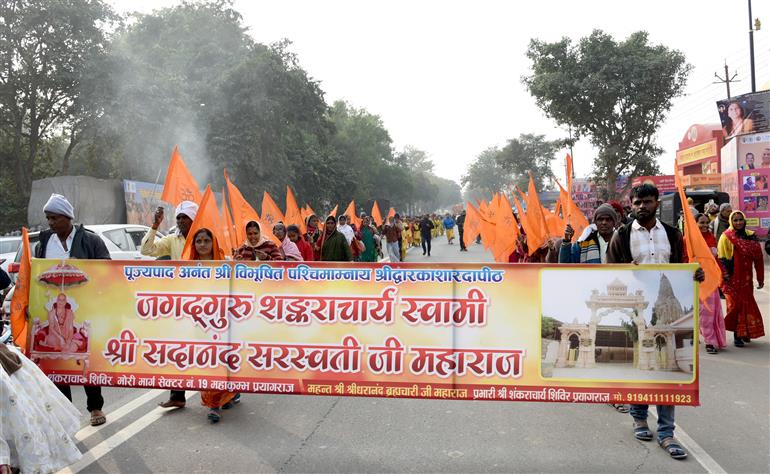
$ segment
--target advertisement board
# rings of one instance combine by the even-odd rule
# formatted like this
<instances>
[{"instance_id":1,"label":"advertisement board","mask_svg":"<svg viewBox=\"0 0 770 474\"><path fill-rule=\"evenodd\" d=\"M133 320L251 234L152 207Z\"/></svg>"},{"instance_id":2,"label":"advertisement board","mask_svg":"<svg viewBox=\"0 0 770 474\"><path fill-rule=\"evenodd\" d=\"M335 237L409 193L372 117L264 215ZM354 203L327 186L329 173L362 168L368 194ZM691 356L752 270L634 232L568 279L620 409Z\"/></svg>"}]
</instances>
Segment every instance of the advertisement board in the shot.
<instances>
[{"instance_id":1,"label":"advertisement board","mask_svg":"<svg viewBox=\"0 0 770 474\"><path fill-rule=\"evenodd\" d=\"M698 404L698 298L693 276L695 265L580 265L374 264L259 262L142 262L83 260L33 260L30 311L33 320L31 356L55 383L126 387L318 395L598 403Z\"/></svg>"},{"instance_id":2,"label":"advertisement board","mask_svg":"<svg viewBox=\"0 0 770 474\"><path fill-rule=\"evenodd\" d=\"M770 90L742 95L725 100L717 101L717 105L724 136L726 140L746 134L765 132L770 132Z\"/></svg>"}]
</instances>

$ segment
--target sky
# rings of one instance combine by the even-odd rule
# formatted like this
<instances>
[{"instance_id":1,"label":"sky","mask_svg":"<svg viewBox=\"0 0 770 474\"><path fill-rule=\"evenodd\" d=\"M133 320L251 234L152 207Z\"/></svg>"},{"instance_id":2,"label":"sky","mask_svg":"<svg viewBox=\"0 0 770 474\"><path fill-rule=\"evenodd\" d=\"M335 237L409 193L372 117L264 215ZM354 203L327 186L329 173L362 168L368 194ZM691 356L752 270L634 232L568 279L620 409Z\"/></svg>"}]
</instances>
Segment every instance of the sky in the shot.
<instances>
[{"instance_id":1,"label":"sky","mask_svg":"<svg viewBox=\"0 0 770 474\"><path fill-rule=\"evenodd\" d=\"M381 117L398 150L409 144L427 152L435 164L435 174L458 182L474 158L487 147L500 146L523 133L544 134L548 139L566 138L567 128L558 128L537 106L520 79L530 73L525 51L531 38L554 42L566 36L576 41L599 28L621 40L637 30L648 30L651 42L682 51L693 66L684 97L678 98L658 132L657 142L665 151L658 161L663 174L673 174L675 153L690 124L719 122L714 101L727 97L724 84L715 84L714 72L723 77L725 60L738 81L731 85L732 96L750 92L748 21L748 2L735 0L559 1L520 2L508 1L408 1L396 0L373 2L332 0L316 1L234 1L252 38L266 45L287 37L303 68L322 85L328 103L341 99ZM770 0L753 0L753 15L766 25L754 34L757 89L770 81ZM179 3L171 0L111 0L118 13L145 12ZM596 150L584 138L573 149L576 176L589 175ZM564 151L559 152L552 165L557 177L564 177Z\"/></svg>"},{"instance_id":2,"label":"sky","mask_svg":"<svg viewBox=\"0 0 770 474\"><path fill-rule=\"evenodd\" d=\"M574 272L559 270L545 270L541 273L542 285L542 314L555 318L565 323L571 323L575 317L580 324L590 322L591 312L585 304L594 288L606 294L608 284L617 278L628 286L628 293L632 294L637 290L643 290L645 299L649 304L642 315L649 324L652 318L652 311L658 296L661 274L665 273L671 283L675 295L682 306L690 307L694 306L694 284L691 270L667 270L663 272L618 270L590 270L590 277L585 284L576 284ZM622 321L629 321L628 317L618 312L613 312L601 319L600 325L620 326ZM552 295L559 292L560 298L546 297L544 295Z\"/></svg>"}]
</instances>

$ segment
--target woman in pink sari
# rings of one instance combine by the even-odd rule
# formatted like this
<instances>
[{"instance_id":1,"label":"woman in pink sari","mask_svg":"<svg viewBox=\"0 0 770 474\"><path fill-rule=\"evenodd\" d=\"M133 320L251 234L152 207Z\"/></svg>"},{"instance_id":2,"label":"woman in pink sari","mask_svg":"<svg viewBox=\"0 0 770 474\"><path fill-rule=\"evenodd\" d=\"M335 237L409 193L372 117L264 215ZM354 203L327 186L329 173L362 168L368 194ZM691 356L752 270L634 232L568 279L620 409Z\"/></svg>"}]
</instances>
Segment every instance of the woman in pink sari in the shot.
<instances>
[{"instance_id":1,"label":"woman in pink sari","mask_svg":"<svg viewBox=\"0 0 770 474\"><path fill-rule=\"evenodd\" d=\"M706 345L706 351L710 354L717 354L719 349L725 348L727 344L725 324L718 290L716 290L709 295L702 295L699 315L700 319L700 333L704 340ZM706 214L697 214L696 221L704 239L716 259L717 254L717 241L709 227L710 219ZM683 253L687 262L687 253L685 249Z\"/></svg>"}]
</instances>

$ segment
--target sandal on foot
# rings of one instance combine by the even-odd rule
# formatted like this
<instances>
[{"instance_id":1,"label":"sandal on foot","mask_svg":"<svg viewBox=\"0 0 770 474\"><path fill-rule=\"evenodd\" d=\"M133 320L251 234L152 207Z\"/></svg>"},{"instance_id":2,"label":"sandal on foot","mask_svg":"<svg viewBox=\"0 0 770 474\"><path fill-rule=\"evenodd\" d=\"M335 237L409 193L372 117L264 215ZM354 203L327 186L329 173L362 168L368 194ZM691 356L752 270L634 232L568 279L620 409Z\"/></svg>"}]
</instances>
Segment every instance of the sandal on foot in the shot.
<instances>
[{"instance_id":1,"label":"sandal on foot","mask_svg":"<svg viewBox=\"0 0 770 474\"><path fill-rule=\"evenodd\" d=\"M685 459L687 455L686 451L681 447L673 437L669 437L659 441L659 445L673 458L678 460Z\"/></svg>"},{"instance_id":2,"label":"sandal on foot","mask_svg":"<svg viewBox=\"0 0 770 474\"><path fill-rule=\"evenodd\" d=\"M633 424L634 431L634 435L638 440L645 441L651 441L653 438L653 434L649 428L646 420L634 420L634 426Z\"/></svg>"},{"instance_id":3,"label":"sandal on foot","mask_svg":"<svg viewBox=\"0 0 770 474\"><path fill-rule=\"evenodd\" d=\"M742 339L738 338L736 338L734 342L735 347L739 347L740 348L744 347L744 343Z\"/></svg>"},{"instance_id":4,"label":"sandal on foot","mask_svg":"<svg viewBox=\"0 0 770 474\"><path fill-rule=\"evenodd\" d=\"M233 399L222 406L222 409L226 409L225 410L233 408L236 404L240 403L241 399L241 394L237 393Z\"/></svg>"},{"instance_id":5,"label":"sandal on foot","mask_svg":"<svg viewBox=\"0 0 770 474\"><path fill-rule=\"evenodd\" d=\"M711 345L706 345L706 352L710 354L714 354L718 353L718 351L715 346Z\"/></svg>"},{"instance_id":6,"label":"sandal on foot","mask_svg":"<svg viewBox=\"0 0 770 474\"><path fill-rule=\"evenodd\" d=\"M91 410L90 425L93 426L98 426L102 425L106 423L106 417L104 413L100 410Z\"/></svg>"},{"instance_id":7,"label":"sandal on foot","mask_svg":"<svg viewBox=\"0 0 770 474\"><path fill-rule=\"evenodd\" d=\"M186 402L184 401L168 400L167 401L159 403L159 406L163 408L184 408L186 404Z\"/></svg>"},{"instance_id":8,"label":"sandal on foot","mask_svg":"<svg viewBox=\"0 0 770 474\"><path fill-rule=\"evenodd\" d=\"M617 411L621 413L629 413L629 409L628 405L622 404L608 404L611 406Z\"/></svg>"},{"instance_id":9,"label":"sandal on foot","mask_svg":"<svg viewBox=\"0 0 770 474\"><path fill-rule=\"evenodd\" d=\"M213 408L208 411L207 417L211 423L216 423L220 421L221 419L221 414L220 409L216 408Z\"/></svg>"}]
</instances>

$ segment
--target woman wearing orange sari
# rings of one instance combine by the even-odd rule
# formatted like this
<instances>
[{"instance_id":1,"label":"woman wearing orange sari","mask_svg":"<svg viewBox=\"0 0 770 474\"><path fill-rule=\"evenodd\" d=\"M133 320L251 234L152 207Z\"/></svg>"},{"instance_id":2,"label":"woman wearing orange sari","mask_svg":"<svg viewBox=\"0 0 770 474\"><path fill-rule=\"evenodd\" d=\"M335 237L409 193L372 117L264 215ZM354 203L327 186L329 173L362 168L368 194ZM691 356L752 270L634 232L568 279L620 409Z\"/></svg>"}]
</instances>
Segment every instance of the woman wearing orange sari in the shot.
<instances>
[{"instance_id":1,"label":"woman wearing orange sari","mask_svg":"<svg viewBox=\"0 0 770 474\"><path fill-rule=\"evenodd\" d=\"M220 248L212 232L209 229L203 228L196 232L193 238L193 244L190 260L197 260L208 261L217 260L224 260L224 253ZM209 408L207 418L213 423L220 421L222 409L228 409L240 401L240 394L224 391L201 391L201 400L203 405Z\"/></svg>"}]
</instances>

